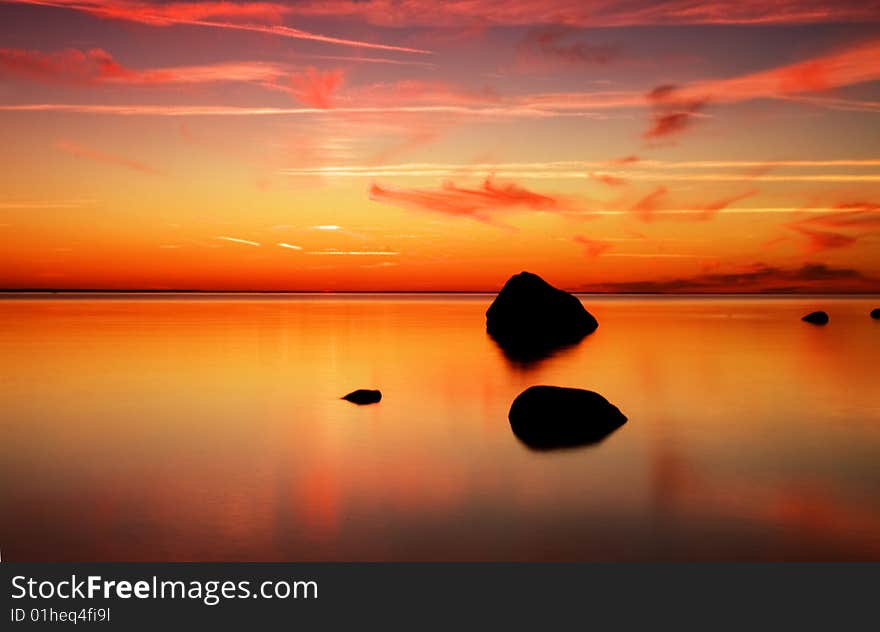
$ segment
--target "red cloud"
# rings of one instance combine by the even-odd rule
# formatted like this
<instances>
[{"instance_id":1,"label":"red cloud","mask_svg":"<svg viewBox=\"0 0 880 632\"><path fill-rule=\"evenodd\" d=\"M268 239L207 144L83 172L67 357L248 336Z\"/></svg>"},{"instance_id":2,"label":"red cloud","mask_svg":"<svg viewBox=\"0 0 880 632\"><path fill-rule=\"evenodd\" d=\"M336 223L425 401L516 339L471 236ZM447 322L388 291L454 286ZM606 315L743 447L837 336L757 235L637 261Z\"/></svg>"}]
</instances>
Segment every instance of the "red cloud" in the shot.
<instances>
[{"instance_id":1,"label":"red cloud","mask_svg":"<svg viewBox=\"0 0 880 632\"><path fill-rule=\"evenodd\" d=\"M711 201L693 204L689 204L687 210L692 211L700 211L697 213L670 215L670 218L682 218L702 220L707 220L712 218L720 211L734 203L757 194L756 188L748 191ZM656 212L663 210L668 196L668 189L664 186L659 186L653 191L636 202L630 209L640 220L647 222L653 221L656 217Z\"/></svg>"},{"instance_id":2,"label":"red cloud","mask_svg":"<svg viewBox=\"0 0 880 632\"><path fill-rule=\"evenodd\" d=\"M492 178L486 178L480 188L466 188L457 186L452 182L445 182L440 189L398 189L372 184L369 195L372 200L399 206L433 211L455 216L464 216L473 218L486 223L493 223L491 216L493 212L522 208L541 211L561 211L562 203L559 198L534 192L514 183L497 184Z\"/></svg>"},{"instance_id":3,"label":"red cloud","mask_svg":"<svg viewBox=\"0 0 880 632\"><path fill-rule=\"evenodd\" d=\"M120 166L145 173L154 174L160 174L161 172L155 168L146 164L114 154L92 148L71 141L63 140L57 143L57 148L65 152L74 156L85 158L98 162Z\"/></svg>"},{"instance_id":4,"label":"red cloud","mask_svg":"<svg viewBox=\"0 0 880 632\"><path fill-rule=\"evenodd\" d=\"M53 0L49 3L38 0L12 0L23 3L64 7L89 13L98 17L133 21L158 26L166 26L181 22L217 19L252 21L275 24L280 23L283 15L290 10L283 4L263 2L239 2L216 1L194 2L169 2L165 3L131 0Z\"/></svg>"},{"instance_id":5,"label":"red cloud","mask_svg":"<svg viewBox=\"0 0 880 632\"><path fill-rule=\"evenodd\" d=\"M425 54L426 50L328 36L290 27L280 24L282 15L292 11L292 7L280 3L211 1L201 2L156 2L133 0L3 0L10 3L63 8L84 12L100 18L123 20L160 27L179 25L190 25L253 32L296 39L308 40L353 47Z\"/></svg>"},{"instance_id":6,"label":"red cloud","mask_svg":"<svg viewBox=\"0 0 880 632\"><path fill-rule=\"evenodd\" d=\"M758 189L753 189L748 191L702 204L697 208L705 212L703 219L709 219L725 208L739 201L752 196L758 193Z\"/></svg>"},{"instance_id":7,"label":"red cloud","mask_svg":"<svg viewBox=\"0 0 880 632\"><path fill-rule=\"evenodd\" d=\"M324 72L310 66L306 71L294 74L291 80L292 92L295 98L303 104L322 109L328 109L333 107L333 97L342 84L344 77L342 69Z\"/></svg>"},{"instance_id":8,"label":"red cloud","mask_svg":"<svg viewBox=\"0 0 880 632\"><path fill-rule=\"evenodd\" d=\"M636 155L628 155L626 156L609 161L609 164L616 165L623 165L634 164L640 162L641 158Z\"/></svg>"},{"instance_id":9,"label":"red cloud","mask_svg":"<svg viewBox=\"0 0 880 632\"><path fill-rule=\"evenodd\" d=\"M808 239L807 252L817 252L832 249L844 248L852 245L857 241L857 237L840 233L816 230L802 226L792 226L793 229L799 232Z\"/></svg>"},{"instance_id":10,"label":"red cloud","mask_svg":"<svg viewBox=\"0 0 880 632\"><path fill-rule=\"evenodd\" d=\"M678 96L677 90L674 86L664 85L653 89L646 97L652 108L652 118L650 127L642 134L645 139L653 139L665 137L677 134L689 128L695 118L708 102L707 98L682 98Z\"/></svg>"},{"instance_id":11,"label":"red cloud","mask_svg":"<svg viewBox=\"0 0 880 632\"><path fill-rule=\"evenodd\" d=\"M479 25L544 25L561 24L574 27L612 27L642 25L713 24L806 24L826 22L878 22L876 7L872 2L856 0L805 0L782 2L767 2L763 0L710 0L702 2L691 0L639 0L628 2L600 2L584 0L511 0L502 3L495 0L447 0L441 3L430 0L410 0L403 2L388 0L308 0L294 4L291 11L299 15L362 19L377 25L399 27L411 26L460 27Z\"/></svg>"},{"instance_id":12,"label":"red cloud","mask_svg":"<svg viewBox=\"0 0 880 632\"><path fill-rule=\"evenodd\" d=\"M627 179L622 178L605 173L597 172L592 172L588 174L590 178L598 181L609 186L616 187L627 185Z\"/></svg>"},{"instance_id":13,"label":"red cloud","mask_svg":"<svg viewBox=\"0 0 880 632\"><path fill-rule=\"evenodd\" d=\"M110 54L101 49L93 49L86 51L71 49L49 53L19 49L0 49L0 72L8 76L48 82L90 83L126 77L130 72L114 60Z\"/></svg>"},{"instance_id":14,"label":"red cloud","mask_svg":"<svg viewBox=\"0 0 880 632\"><path fill-rule=\"evenodd\" d=\"M602 255L613 247L613 244L607 241L590 239L580 235L573 237L573 241L584 246L584 253L590 257L596 257Z\"/></svg>"},{"instance_id":15,"label":"red cloud","mask_svg":"<svg viewBox=\"0 0 880 632\"><path fill-rule=\"evenodd\" d=\"M630 210L641 220L647 222L652 221L654 212L659 209L660 204L665 198L668 192L668 188L660 186L638 201Z\"/></svg>"},{"instance_id":16,"label":"red cloud","mask_svg":"<svg viewBox=\"0 0 880 632\"><path fill-rule=\"evenodd\" d=\"M788 228L796 231L807 238L806 247L808 252L814 252L831 249L843 248L853 245L860 237L871 234L880 228L880 205L870 202L854 202L835 205L835 211L806 218L787 224ZM854 235L826 230L830 228L838 230L862 229Z\"/></svg>"},{"instance_id":17,"label":"red cloud","mask_svg":"<svg viewBox=\"0 0 880 632\"><path fill-rule=\"evenodd\" d=\"M93 49L86 51L71 49L48 53L40 51L17 49L0 49L0 75L48 83L149 85L184 84L238 81L264 83L273 81L282 74L282 69L277 65L261 62L228 62L220 64L137 70L126 67L114 59L110 53L101 49Z\"/></svg>"}]
</instances>

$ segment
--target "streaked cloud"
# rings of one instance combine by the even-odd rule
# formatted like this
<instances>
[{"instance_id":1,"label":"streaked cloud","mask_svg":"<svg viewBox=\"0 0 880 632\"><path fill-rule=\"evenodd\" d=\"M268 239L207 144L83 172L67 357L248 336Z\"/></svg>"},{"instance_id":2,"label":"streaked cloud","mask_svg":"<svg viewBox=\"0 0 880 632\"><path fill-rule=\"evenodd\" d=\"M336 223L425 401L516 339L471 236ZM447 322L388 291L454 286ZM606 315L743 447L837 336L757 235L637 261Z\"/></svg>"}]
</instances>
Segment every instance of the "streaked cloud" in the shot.
<instances>
[{"instance_id":1,"label":"streaked cloud","mask_svg":"<svg viewBox=\"0 0 880 632\"><path fill-rule=\"evenodd\" d=\"M871 3L857 0L807 0L771 3L754 0L710 0L703 2L684 0L609 2L598 0L512 0L501 3L491 0L450 0L440 3L429 0L410 0L402 4L391 0L309 0L295 5L290 9L294 15L335 18L356 18L381 26L396 27L413 26L457 28L479 26L563 25L595 28L652 25L775 25L808 24L823 22L876 22L880 19Z\"/></svg>"},{"instance_id":2,"label":"streaked cloud","mask_svg":"<svg viewBox=\"0 0 880 632\"><path fill-rule=\"evenodd\" d=\"M583 246L584 254L589 257L595 257L603 255L613 248L614 246L610 241L595 239L591 239L581 235L576 235L573 239L574 242L582 246Z\"/></svg>"},{"instance_id":3,"label":"streaked cloud","mask_svg":"<svg viewBox=\"0 0 880 632\"><path fill-rule=\"evenodd\" d=\"M279 245L277 246L284 248L298 251L302 251L303 249L302 247L284 242L280 242L276 244Z\"/></svg>"},{"instance_id":4,"label":"streaked cloud","mask_svg":"<svg viewBox=\"0 0 880 632\"><path fill-rule=\"evenodd\" d=\"M179 84L197 84L219 82L250 82L259 83L275 81L288 71L283 65L270 62L246 61L236 61L202 65L139 69L126 67L105 50L97 48L82 50L72 48L51 52L24 49L0 48L0 76L10 77L47 83L157 86Z\"/></svg>"},{"instance_id":5,"label":"streaked cloud","mask_svg":"<svg viewBox=\"0 0 880 632\"><path fill-rule=\"evenodd\" d=\"M290 12L290 6L281 3L212 1L202 2L153 2L138 0L0 0L4 3L52 7L80 11L100 18L134 22L156 27L183 25L243 31L288 38L314 41L350 47L384 50L427 55L428 50L324 35L279 24L283 15Z\"/></svg>"},{"instance_id":6,"label":"streaked cloud","mask_svg":"<svg viewBox=\"0 0 880 632\"><path fill-rule=\"evenodd\" d=\"M431 211L458 217L470 217L478 221L491 224L496 223L493 216L500 211L520 210L525 209L537 211L558 211L563 209L563 201L556 196L534 192L514 182L499 182L488 176L479 187L471 188L458 186L452 181L444 182L440 188L424 188L420 189L388 187L374 183L370 186L369 195L371 200L400 207Z\"/></svg>"},{"instance_id":7,"label":"streaked cloud","mask_svg":"<svg viewBox=\"0 0 880 632\"><path fill-rule=\"evenodd\" d=\"M158 175L163 172L151 166L139 161L84 145L80 143L67 140L62 140L55 144L58 149L64 152L77 157L84 158L94 161L124 167L133 170L154 175Z\"/></svg>"},{"instance_id":8,"label":"streaked cloud","mask_svg":"<svg viewBox=\"0 0 880 632\"><path fill-rule=\"evenodd\" d=\"M309 251L305 254L314 255L341 256L396 256L400 255L400 252L394 251L385 251L381 250L373 251L351 251L328 249L326 250Z\"/></svg>"},{"instance_id":9,"label":"streaked cloud","mask_svg":"<svg viewBox=\"0 0 880 632\"><path fill-rule=\"evenodd\" d=\"M257 247L261 245L259 242L254 241L240 238L225 236L216 236L215 239L234 243Z\"/></svg>"}]
</instances>

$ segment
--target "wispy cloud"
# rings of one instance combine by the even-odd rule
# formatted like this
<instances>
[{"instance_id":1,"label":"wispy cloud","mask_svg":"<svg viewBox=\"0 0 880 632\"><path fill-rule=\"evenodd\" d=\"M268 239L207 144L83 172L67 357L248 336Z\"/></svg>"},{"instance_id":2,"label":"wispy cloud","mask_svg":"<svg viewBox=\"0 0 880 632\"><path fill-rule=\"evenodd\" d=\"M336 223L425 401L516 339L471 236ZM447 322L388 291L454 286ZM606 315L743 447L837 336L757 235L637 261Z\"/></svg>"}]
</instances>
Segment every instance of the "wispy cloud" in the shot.
<instances>
[{"instance_id":1,"label":"wispy cloud","mask_svg":"<svg viewBox=\"0 0 880 632\"><path fill-rule=\"evenodd\" d=\"M636 202L630 209L635 216L642 221L648 222L652 220L657 210L659 210L661 205L668 193L668 189L664 186L659 186Z\"/></svg>"},{"instance_id":2,"label":"wispy cloud","mask_svg":"<svg viewBox=\"0 0 880 632\"><path fill-rule=\"evenodd\" d=\"M68 9L87 13L100 18L128 21L158 27L184 25L244 31L295 39L314 41L350 47L427 54L428 50L330 36L290 27L280 24L282 16L291 11L291 7L282 3L213 1L201 2L170 2L164 3L134 0L0 0L5 3L22 4Z\"/></svg>"},{"instance_id":3,"label":"wispy cloud","mask_svg":"<svg viewBox=\"0 0 880 632\"><path fill-rule=\"evenodd\" d=\"M833 249L844 248L855 244L858 238L856 236L833 232L814 229L800 225L794 225L792 228L807 238L807 251L812 253Z\"/></svg>"},{"instance_id":4,"label":"wispy cloud","mask_svg":"<svg viewBox=\"0 0 880 632\"><path fill-rule=\"evenodd\" d=\"M668 85L664 85L653 89L648 93L647 98L652 110L650 127L642 134L644 138L652 140L659 139L679 134L691 126L695 118L699 117L709 100L705 97L683 98L677 95L677 87Z\"/></svg>"},{"instance_id":5,"label":"wispy cloud","mask_svg":"<svg viewBox=\"0 0 880 632\"><path fill-rule=\"evenodd\" d=\"M609 169L609 161L570 161L503 163L409 163L385 165L346 165L287 168L280 171L282 175L358 178L410 177L452 177L468 174L474 176L495 176L507 178L552 179L579 179L591 178L610 184L620 181L673 182L869 182L880 181L880 174L859 171L873 167L880 167L880 159L837 159L833 160L747 160L669 161L649 160L633 161L621 166L629 168ZM812 170L821 167L851 169L852 173L819 172L811 171L804 173L766 173L770 169L784 169L789 171ZM719 172L718 169L736 169L740 172Z\"/></svg>"},{"instance_id":6,"label":"wispy cloud","mask_svg":"<svg viewBox=\"0 0 880 632\"><path fill-rule=\"evenodd\" d=\"M342 69L327 71L321 71L314 67L310 67L302 72L294 73L291 79L292 94L299 101L305 105L321 109L328 109L333 107L333 97L342 84L344 76Z\"/></svg>"},{"instance_id":7,"label":"wispy cloud","mask_svg":"<svg viewBox=\"0 0 880 632\"><path fill-rule=\"evenodd\" d=\"M410 114L443 114L451 116L482 118L544 118L573 117L602 119L620 115L619 111L634 108L648 108L651 113L651 123L644 135L649 140L659 140L687 129L710 103L715 105L761 99L785 99L880 79L880 40L859 44L792 64L750 74L677 86L661 86L647 93L639 91L610 91L543 93L520 95L501 95L491 90L468 90L446 83L409 80L388 84L374 84L339 94L334 108L319 107L297 108L178 105L126 105L39 103L3 105L0 110L12 112L45 111L73 112L87 114L160 116L330 116ZM317 93L319 104L326 105L328 96L334 94L325 81L322 91ZM820 107L838 108L840 100L819 99L813 103ZM331 74L329 86L336 90L338 80ZM271 72L272 69L248 68L249 72ZM205 71L210 76L217 76L220 72Z\"/></svg>"},{"instance_id":8,"label":"wispy cloud","mask_svg":"<svg viewBox=\"0 0 880 632\"><path fill-rule=\"evenodd\" d=\"M574 242L582 246L583 246L584 254L590 257L597 257L606 253L614 247L612 243L606 240L591 239L581 235L576 235L573 239Z\"/></svg>"},{"instance_id":9,"label":"wispy cloud","mask_svg":"<svg viewBox=\"0 0 880 632\"><path fill-rule=\"evenodd\" d=\"M182 84L197 84L219 82L247 82L262 83L275 81L287 71L284 66L270 62L236 61L204 65L154 68L139 70L126 67L105 50L96 48L87 50L69 49L51 52L23 49L0 48L0 76L4 76L48 83L77 84L147 86Z\"/></svg>"},{"instance_id":10,"label":"wispy cloud","mask_svg":"<svg viewBox=\"0 0 880 632\"><path fill-rule=\"evenodd\" d=\"M67 140L62 140L55 144L59 150L74 156L112 165L119 166L144 173L158 175L163 172L153 167L142 162L112 153L97 149L75 142Z\"/></svg>"},{"instance_id":11,"label":"wispy cloud","mask_svg":"<svg viewBox=\"0 0 880 632\"><path fill-rule=\"evenodd\" d=\"M95 200L87 199L75 199L73 200L8 200L0 201L0 209L7 210L33 210L50 209L79 208L94 204Z\"/></svg>"},{"instance_id":12,"label":"wispy cloud","mask_svg":"<svg viewBox=\"0 0 880 632\"><path fill-rule=\"evenodd\" d=\"M215 239L234 243L257 247L261 245L260 243L255 241L233 237L225 236L216 236Z\"/></svg>"},{"instance_id":13,"label":"wispy cloud","mask_svg":"<svg viewBox=\"0 0 880 632\"><path fill-rule=\"evenodd\" d=\"M329 249L327 250L310 251L305 254L314 255L339 256L396 256L400 255L400 252L394 251L385 251L381 250L375 251L349 251Z\"/></svg>"},{"instance_id":14,"label":"wispy cloud","mask_svg":"<svg viewBox=\"0 0 880 632\"><path fill-rule=\"evenodd\" d=\"M838 204L829 212L803 217L785 225L806 238L805 247L808 252L820 252L826 250L845 248L854 245L860 238L880 231L880 204L871 202L858 201Z\"/></svg>"},{"instance_id":15,"label":"wispy cloud","mask_svg":"<svg viewBox=\"0 0 880 632\"><path fill-rule=\"evenodd\" d=\"M280 242L276 245L283 248L299 251L303 251L303 248L297 245L291 244L284 242Z\"/></svg>"},{"instance_id":16,"label":"wispy cloud","mask_svg":"<svg viewBox=\"0 0 880 632\"><path fill-rule=\"evenodd\" d=\"M479 187L473 188L461 187L448 180L439 188L408 189L388 187L373 183L370 188L369 195L372 200L401 207L432 211L454 216L469 217L485 223L496 224L493 216L498 212L520 209L526 209L538 211L558 211L563 209L563 201L557 196L538 193L512 182L499 183L491 178L486 178Z\"/></svg>"},{"instance_id":17,"label":"wispy cloud","mask_svg":"<svg viewBox=\"0 0 880 632\"><path fill-rule=\"evenodd\" d=\"M543 71L568 66L603 65L615 60L620 56L618 49L606 44L597 44L577 39L578 33L575 28L561 25L548 25L530 29L516 45L516 69L522 72Z\"/></svg>"},{"instance_id":18,"label":"wispy cloud","mask_svg":"<svg viewBox=\"0 0 880 632\"><path fill-rule=\"evenodd\" d=\"M511 0L501 3L494 0L450 0L440 3L429 0L410 0L402 4L385 0L309 0L292 6L291 11L297 15L322 17L357 18L380 26L472 27L478 25L563 25L594 28L645 25L732 24L765 25L808 24L820 22L878 22L877 14L871 3L857 0L807 0L769 3L756 0L710 0L702 2L687 0L604 2L577 0Z\"/></svg>"}]
</instances>

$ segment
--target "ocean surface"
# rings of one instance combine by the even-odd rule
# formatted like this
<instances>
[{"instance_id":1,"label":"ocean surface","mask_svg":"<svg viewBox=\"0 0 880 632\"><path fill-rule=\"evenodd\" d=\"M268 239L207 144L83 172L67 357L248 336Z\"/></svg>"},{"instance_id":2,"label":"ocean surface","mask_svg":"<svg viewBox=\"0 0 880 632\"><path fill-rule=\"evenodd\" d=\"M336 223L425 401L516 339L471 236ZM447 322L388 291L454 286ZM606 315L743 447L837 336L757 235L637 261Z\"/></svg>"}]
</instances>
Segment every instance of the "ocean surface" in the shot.
<instances>
[{"instance_id":1,"label":"ocean surface","mask_svg":"<svg viewBox=\"0 0 880 632\"><path fill-rule=\"evenodd\" d=\"M23 560L880 560L880 322L868 317L878 298L795 297L581 297L601 326L580 344L533 364L514 363L484 332L489 295L205 295L96 296L0 299L0 554L4 561ZM506 416L516 394L536 383L580 387L601 392L630 419L598 444L558 450L533 451L513 434ZM381 388L381 404L359 407L338 398L356 388ZM832 321L822 328L798 320L813 309L826 309Z\"/></svg>"}]
</instances>

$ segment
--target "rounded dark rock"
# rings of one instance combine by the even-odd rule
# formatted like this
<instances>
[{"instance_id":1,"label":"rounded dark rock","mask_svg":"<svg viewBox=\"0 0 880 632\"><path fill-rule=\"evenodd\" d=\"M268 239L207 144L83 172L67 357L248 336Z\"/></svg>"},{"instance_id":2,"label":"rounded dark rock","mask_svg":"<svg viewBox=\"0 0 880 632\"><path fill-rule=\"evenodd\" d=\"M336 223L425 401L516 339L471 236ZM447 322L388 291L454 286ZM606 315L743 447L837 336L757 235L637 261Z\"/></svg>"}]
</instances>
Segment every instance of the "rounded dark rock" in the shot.
<instances>
[{"instance_id":1,"label":"rounded dark rock","mask_svg":"<svg viewBox=\"0 0 880 632\"><path fill-rule=\"evenodd\" d=\"M381 400L382 396L380 390L362 389L354 390L341 398L359 405L363 405L377 403Z\"/></svg>"},{"instance_id":2,"label":"rounded dark rock","mask_svg":"<svg viewBox=\"0 0 880 632\"><path fill-rule=\"evenodd\" d=\"M575 344L598 328L598 323L574 295L554 287L535 274L524 272L509 278L486 312L486 330L511 359L528 361L547 356L557 349Z\"/></svg>"},{"instance_id":3,"label":"rounded dark rock","mask_svg":"<svg viewBox=\"0 0 880 632\"><path fill-rule=\"evenodd\" d=\"M880 318L880 308L874 308L870 313L871 318L876 320Z\"/></svg>"},{"instance_id":4,"label":"rounded dark rock","mask_svg":"<svg viewBox=\"0 0 880 632\"><path fill-rule=\"evenodd\" d=\"M539 450L577 446L598 443L628 420L619 409L598 393L582 389L540 385L530 387L518 395L512 404L509 413L509 420L513 433L528 447Z\"/></svg>"},{"instance_id":5,"label":"rounded dark rock","mask_svg":"<svg viewBox=\"0 0 880 632\"><path fill-rule=\"evenodd\" d=\"M808 314L802 317L802 321L810 323L816 325L826 325L829 321L829 317L827 313L823 311L816 311Z\"/></svg>"}]
</instances>

